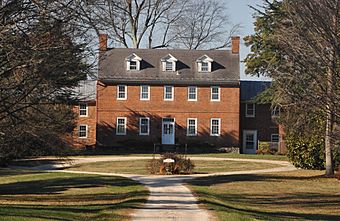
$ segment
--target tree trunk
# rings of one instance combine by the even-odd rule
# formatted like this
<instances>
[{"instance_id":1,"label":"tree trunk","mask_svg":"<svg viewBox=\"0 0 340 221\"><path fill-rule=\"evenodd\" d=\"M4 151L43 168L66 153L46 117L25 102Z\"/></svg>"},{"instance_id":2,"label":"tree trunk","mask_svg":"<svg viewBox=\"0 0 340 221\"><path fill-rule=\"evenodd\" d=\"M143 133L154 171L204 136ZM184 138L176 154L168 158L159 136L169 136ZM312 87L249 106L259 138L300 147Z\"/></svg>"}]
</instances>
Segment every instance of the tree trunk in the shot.
<instances>
[{"instance_id":1,"label":"tree trunk","mask_svg":"<svg viewBox=\"0 0 340 221\"><path fill-rule=\"evenodd\" d=\"M326 117L326 122L325 141L325 145L326 165L326 175L329 176L334 175L334 169L332 161L332 148L333 144L332 140L334 120L333 113L334 115L334 106L332 102L331 98L333 94L333 70L330 68L328 68L327 75L327 96Z\"/></svg>"}]
</instances>

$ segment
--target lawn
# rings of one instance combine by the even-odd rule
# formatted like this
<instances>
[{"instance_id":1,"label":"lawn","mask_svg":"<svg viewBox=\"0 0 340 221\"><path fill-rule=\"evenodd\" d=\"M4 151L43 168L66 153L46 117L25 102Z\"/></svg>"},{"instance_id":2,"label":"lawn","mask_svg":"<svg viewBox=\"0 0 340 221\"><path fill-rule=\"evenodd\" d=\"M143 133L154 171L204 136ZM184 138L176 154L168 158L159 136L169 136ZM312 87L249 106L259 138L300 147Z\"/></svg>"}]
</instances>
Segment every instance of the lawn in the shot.
<instances>
[{"instance_id":1,"label":"lawn","mask_svg":"<svg viewBox=\"0 0 340 221\"><path fill-rule=\"evenodd\" d=\"M253 154L246 154L228 153L213 153L209 154L189 154L189 157L208 157L227 158L233 158L250 159L254 159L269 160L288 161L288 158L284 155L271 155Z\"/></svg>"},{"instance_id":2,"label":"lawn","mask_svg":"<svg viewBox=\"0 0 340 221\"><path fill-rule=\"evenodd\" d=\"M333 178L325 178L322 171L316 171L298 170L296 171L275 174L245 175L220 176L194 179L190 182L189 186L199 199L200 203L212 211L218 217L220 221L259 220L340 220L340 182Z\"/></svg>"},{"instance_id":3,"label":"lawn","mask_svg":"<svg viewBox=\"0 0 340 221\"><path fill-rule=\"evenodd\" d=\"M122 177L89 175L58 173L50 173L19 170L0 169L0 220L76 220L128 220L130 214L133 208L137 207L144 203L148 195L148 191L142 186L136 182Z\"/></svg>"},{"instance_id":4,"label":"lawn","mask_svg":"<svg viewBox=\"0 0 340 221\"><path fill-rule=\"evenodd\" d=\"M147 165L149 160L135 160L133 161L108 161L91 163L87 163L76 165L69 170L100 172L112 173L135 174L142 174L144 175L149 174L147 169ZM248 170L253 170L266 169L270 168L279 167L279 165L270 164L266 163L248 162L226 161L212 161L192 160L196 166L194 170L195 173L209 173L226 172Z\"/></svg>"}]
</instances>

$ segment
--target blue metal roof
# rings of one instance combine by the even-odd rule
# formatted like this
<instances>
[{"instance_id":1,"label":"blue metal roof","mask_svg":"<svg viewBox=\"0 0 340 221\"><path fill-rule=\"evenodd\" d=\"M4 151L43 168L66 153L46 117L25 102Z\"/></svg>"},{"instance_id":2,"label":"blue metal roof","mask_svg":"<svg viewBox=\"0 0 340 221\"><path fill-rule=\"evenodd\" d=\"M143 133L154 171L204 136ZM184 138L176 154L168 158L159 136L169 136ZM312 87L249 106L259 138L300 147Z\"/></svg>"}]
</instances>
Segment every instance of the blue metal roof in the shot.
<instances>
[{"instance_id":1,"label":"blue metal roof","mask_svg":"<svg viewBox=\"0 0 340 221\"><path fill-rule=\"evenodd\" d=\"M262 92L271 85L271 82L269 81L240 81L240 95L241 101L246 101L254 99L258 94Z\"/></svg>"}]
</instances>

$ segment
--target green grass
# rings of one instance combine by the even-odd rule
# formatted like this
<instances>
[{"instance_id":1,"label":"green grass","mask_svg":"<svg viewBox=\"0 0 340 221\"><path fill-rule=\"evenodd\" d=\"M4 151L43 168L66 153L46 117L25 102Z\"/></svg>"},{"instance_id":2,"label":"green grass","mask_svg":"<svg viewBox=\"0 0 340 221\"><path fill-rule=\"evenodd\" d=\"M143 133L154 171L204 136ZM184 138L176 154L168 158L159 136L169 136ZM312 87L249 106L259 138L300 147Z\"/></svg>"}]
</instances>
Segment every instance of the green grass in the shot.
<instances>
[{"instance_id":1,"label":"green grass","mask_svg":"<svg viewBox=\"0 0 340 221\"><path fill-rule=\"evenodd\" d=\"M136 174L142 174L144 175L149 174L147 167L149 160L137 160L133 161L108 161L102 162L88 163L76 165L69 170L85 171L98 172L115 173ZM246 170L251 170L266 169L280 166L266 163L248 162L226 161L208 161L192 160L196 166L194 170L195 173L209 173L226 172Z\"/></svg>"},{"instance_id":2,"label":"green grass","mask_svg":"<svg viewBox=\"0 0 340 221\"><path fill-rule=\"evenodd\" d=\"M251 154L246 154L228 153L212 153L210 154L189 154L189 157L208 157L227 158L231 158L250 159L254 159L269 160L288 161L288 159L286 156L282 155L269 155Z\"/></svg>"},{"instance_id":3,"label":"green grass","mask_svg":"<svg viewBox=\"0 0 340 221\"><path fill-rule=\"evenodd\" d=\"M314 171L298 170L296 171L274 174L248 175L215 176L217 177L200 178L190 181L189 186L199 199L200 203L206 207L216 215L220 221L257 220L340 220L340 182L333 178L327 178L323 177L324 171Z\"/></svg>"},{"instance_id":4,"label":"green grass","mask_svg":"<svg viewBox=\"0 0 340 221\"><path fill-rule=\"evenodd\" d=\"M128 220L131 209L135 208L145 202L149 192L142 186L136 182L122 177L104 176L75 174L59 173L50 173L19 170L0 169L0 220L85 220Z\"/></svg>"}]
</instances>

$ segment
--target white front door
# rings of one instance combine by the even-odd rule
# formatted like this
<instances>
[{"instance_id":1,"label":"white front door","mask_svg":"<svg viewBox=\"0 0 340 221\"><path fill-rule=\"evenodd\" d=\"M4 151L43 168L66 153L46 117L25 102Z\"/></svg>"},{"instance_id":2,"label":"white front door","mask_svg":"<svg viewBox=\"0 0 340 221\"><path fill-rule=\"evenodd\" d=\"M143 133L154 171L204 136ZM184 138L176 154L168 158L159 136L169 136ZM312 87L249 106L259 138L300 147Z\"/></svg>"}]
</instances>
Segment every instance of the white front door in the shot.
<instances>
[{"instance_id":1,"label":"white front door","mask_svg":"<svg viewBox=\"0 0 340 221\"><path fill-rule=\"evenodd\" d=\"M173 118L163 118L162 121L162 144L175 144L175 119Z\"/></svg>"},{"instance_id":2,"label":"white front door","mask_svg":"<svg viewBox=\"0 0 340 221\"><path fill-rule=\"evenodd\" d=\"M255 130L244 130L243 133L243 153L248 154L254 154L256 153L257 141L257 131Z\"/></svg>"}]
</instances>

